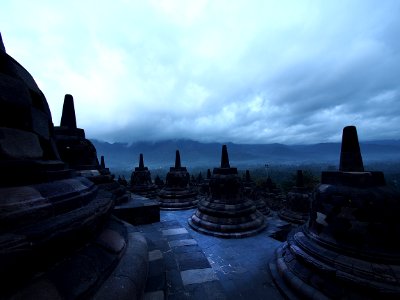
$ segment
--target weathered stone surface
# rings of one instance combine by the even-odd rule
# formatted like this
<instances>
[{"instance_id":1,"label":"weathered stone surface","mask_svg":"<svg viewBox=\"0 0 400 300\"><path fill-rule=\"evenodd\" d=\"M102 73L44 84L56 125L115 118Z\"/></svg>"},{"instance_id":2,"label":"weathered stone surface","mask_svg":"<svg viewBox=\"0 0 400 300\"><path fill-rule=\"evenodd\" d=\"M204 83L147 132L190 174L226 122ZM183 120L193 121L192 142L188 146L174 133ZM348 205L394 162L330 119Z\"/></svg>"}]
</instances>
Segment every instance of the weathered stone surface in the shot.
<instances>
[{"instance_id":1,"label":"weathered stone surface","mask_svg":"<svg viewBox=\"0 0 400 300\"><path fill-rule=\"evenodd\" d=\"M341 161L340 171L334 172L322 172L321 183L315 190L308 223L298 228L289 234L287 242L276 251L276 258L270 263L271 271L282 291L292 293L301 298L314 299L319 298L378 299L396 299L400 297L400 284L393 271L400 268L400 245L397 238L400 234L400 195L386 185L382 172L365 172L354 126L343 130Z\"/></svg>"},{"instance_id":2,"label":"weathered stone surface","mask_svg":"<svg viewBox=\"0 0 400 300\"><path fill-rule=\"evenodd\" d=\"M193 190L190 184L190 176L186 168L181 166L181 160L179 150L176 151L175 166L171 167L166 177L166 183L164 187L158 194L157 198L160 204L160 208L163 209L172 210L187 209L195 207L197 205L198 199L197 192Z\"/></svg>"},{"instance_id":3,"label":"weathered stone surface","mask_svg":"<svg viewBox=\"0 0 400 300\"><path fill-rule=\"evenodd\" d=\"M210 180L210 195L204 199L200 200L196 211L188 221L190 226L197 231L206 234L227 238L240 238L256 234L265 229L266 225L265 218L256 208L252 200L243 197L243 187L236 168L230 167L228 153L225 144L222 149L221 164L221 168L214 168L213 174Z\"/></svg>"},{"instance_id":4,"label":"weathered stone surface","mask_svg":"<svg viewBox=\"0 0 400 300\"><path fill-rule=\"evenodd\" d=\"M27 159L31 159L38 158L42 157L43 153L38 137L33 133L28 132L17 129L7 128L0 128L0 153L4 156L11 158Z\"/></svg>"},{"instance_id":5,"label":"weathered stone surface","mask_svg":"<svg viewBox=\"0 0 400 300\"><path fill-rule=\"evenodd\" d=\"M102 231L102 233L97 237L96 242L97 244L102 246L107 250L114 253L118 253L122 251L122 250L126 245L126 243L122 236L116 231L111 229L106 229Z\"/></svg>"}]
</instances>

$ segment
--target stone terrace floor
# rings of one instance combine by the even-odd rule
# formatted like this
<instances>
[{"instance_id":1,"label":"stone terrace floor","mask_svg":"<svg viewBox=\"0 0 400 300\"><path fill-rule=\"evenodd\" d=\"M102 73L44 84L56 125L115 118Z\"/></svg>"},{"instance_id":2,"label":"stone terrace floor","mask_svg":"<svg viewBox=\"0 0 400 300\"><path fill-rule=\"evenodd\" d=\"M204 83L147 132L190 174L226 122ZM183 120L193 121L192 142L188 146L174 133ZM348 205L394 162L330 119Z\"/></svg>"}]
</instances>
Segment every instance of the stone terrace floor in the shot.
<instances>
[{"instance_id":1,"label":"stone terrace floor","mask_svg":"<svg viewBox=\"0 0 400 300\"><path fill-rule=\"evenodd\" d=\"M182 211L161 211L161 222L145 225L136 226L137 230L143 233L149 243L150 270L154 268L165 268L166 274L167 299L284 299L274 285L268 269L268 263L274 254L274 250L282 243L268 236L269 228L255 236L241 239L225 239L204 235L195 231L188 225L187 220L193 213L194 209ZM149 278L151 288L155 291L162 280L155 278ZM164 266L151 263L153 259L159 259L162 255L164 259ZM147 297L147 299L154 299L154 297Z\"/></svg>"}]
</instances>

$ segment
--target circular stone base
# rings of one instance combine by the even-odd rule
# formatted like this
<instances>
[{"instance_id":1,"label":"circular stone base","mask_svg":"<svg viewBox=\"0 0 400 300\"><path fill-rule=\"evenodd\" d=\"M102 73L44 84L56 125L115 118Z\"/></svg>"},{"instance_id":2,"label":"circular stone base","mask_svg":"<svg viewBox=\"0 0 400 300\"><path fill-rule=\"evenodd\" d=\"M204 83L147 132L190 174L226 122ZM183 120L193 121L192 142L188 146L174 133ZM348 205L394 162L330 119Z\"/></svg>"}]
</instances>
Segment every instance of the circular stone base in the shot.
<instances>
[{"instance_id":1,"label":"circular stone base","mask_svg":"<svg viewBox=\"0 0 400 300\"><path fill-rule=\"evenodd\" d=\"M193 208L197 207L199 200L195 192L189 191L161 191L156 199L159 203L161 210L184 210Z\"/></svg>"},{"instance_id":2,"label":"circular stone base","mask_svg":"<svg viewBox=\"0 0 400 300\"><path fill-rule=\"evenodd\" d=\"M196 201L187 202L183 202L169 203L159 201L160 209L161 210L185 210L189 209L196 208L198 203L198 200L194 200Z\"/></svg>"},{"instance_id":3,"label":"circular stone base","mask_svg":"<svg viewBox=\"0 0 400 300\"><path fill-rule=\"evenodd\" d=\"M274 256L271 260L268 265L271 276L275 285L279 291L285 299L299 300L304 298L299 297L294 293L292 291L290 287L297 282L297 285L301 286L301 281L295 276L290 272L282 272L282 268L284 265L282 254L282 246L280 246L275 252ZM323 294L321 299L327 299ZM312 288L307 285L307 288ZM292 277L289 276L292 275Z\"/></svg>"},{"instance_id":4,"label":"circular stone base","mask_svg":"<svg viewBox=\"0 0 400 300\"><path fill-rule=\"evenodd\" d=\"M303 224L307 222L309 215L309 213L294 212L285 208L278 212L279 217L284 220L292 223L299 224Z\"/></svg>"},{"instance_id":5,"label":"circular stone base","mask_svg":"<svg viewBox=\"0 0 400 300\"><path fill-rule=\"evenodd\" d=\"M258 200L253 200L254 203L258 211L262 213L265 217L266 216L270 215L271 211L266 205L264 201L260 199Z\"/></svg>"},{"instance_id":6,"label":"circular stone base","mask_svg":"<svg viewBox=\"0 0 400 300\"><path fill-rule=\"evenodd\" d=\"M201 233L212 236L223 238L242 238L249 237L255 235L259 233L265 229L267 225L265 222L259 227L254 229L249 230L240 232L228 232L212 231L205 228L199 226L194 223L191 218L188 218L188 222L191 227L195 230Z\"/></svg>"},{"instance_id":7,"label":"circular stone base","mask_svg":"<svg viewBox=\"0 0 400 300\"><path fill-rule=\"evenodd\" d=\"M318 244L307 232L305 224L292 231L287 237L287 241L278 247L272 260L269 265L272 276L276 284L283 294L289 299L399 299L400 289L394 275L391 270L397 269L399 265L396 261L390 263L376 258L362 259L358 253L347 253L341 247L330 248L325 244ZM290 296L294 293L296 297Z\"/></svg>"}]
</instances>

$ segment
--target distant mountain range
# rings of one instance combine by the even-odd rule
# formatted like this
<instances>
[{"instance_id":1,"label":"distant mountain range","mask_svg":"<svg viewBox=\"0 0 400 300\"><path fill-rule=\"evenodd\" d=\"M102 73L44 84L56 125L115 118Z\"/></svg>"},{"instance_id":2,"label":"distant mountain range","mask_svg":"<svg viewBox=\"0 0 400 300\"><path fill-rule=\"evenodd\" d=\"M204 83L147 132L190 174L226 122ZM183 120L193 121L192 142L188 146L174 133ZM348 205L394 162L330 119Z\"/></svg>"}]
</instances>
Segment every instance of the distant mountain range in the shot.
<instances>
[{"instance_id":1,"label":"distant mountain range","mask_svg":"<svg viewBox=\"0 0 400 300\"><path fill-rule=\"evenodd\" d=\"M154 142L136 142L131 144L117 143L112 144L96 140L91 140L97 149L98 156L104 155L107 167L112 169L131 170L138 165L139 154L143 152L145 165L152 169L171 167L174 163L176 149L180 150L182 165L189 167L187 168L204 167L211 168L219 165L222 144L216 143L205 143L189 140L170 140ZM267 164L307 164L318 163L329 164L337 166L339 162L340 143L324 143L305 145L263 144L241 144L227 143L231 165L241 168L259 166ZM388 162L400 162L400 140L361 141L361 149L365 163Z\"/></svg>"}]
</instances>

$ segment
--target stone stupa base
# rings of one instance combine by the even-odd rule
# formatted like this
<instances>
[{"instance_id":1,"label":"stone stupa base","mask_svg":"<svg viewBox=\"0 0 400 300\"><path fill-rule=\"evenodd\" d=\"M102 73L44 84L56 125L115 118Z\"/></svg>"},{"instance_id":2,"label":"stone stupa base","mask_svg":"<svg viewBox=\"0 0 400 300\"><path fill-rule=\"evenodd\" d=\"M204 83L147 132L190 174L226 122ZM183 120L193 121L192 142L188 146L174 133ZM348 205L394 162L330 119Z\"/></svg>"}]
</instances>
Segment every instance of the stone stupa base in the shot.
<instances>
[{"instance_id":1,"label":"stone stupa base","mask_svg":"<svg viewBox=\"0 0 400 300\"><path fill-rule=\"evenodd\" d=\"M210 235L223 238L242 238L252 236L258 234L266 228L265 218L263 214L256 210L250 199L242 203L229 205L224 204L212 203L206 200L202 200L199 204L197 211L188 220L189 225L195 230L204 234Z\"/></svg>"},{"instance_id":2,"label":"stone stupa base","mask_svg":"<svg viewBox=\"0 0 400 300\"><path fill-rule=\"evenodd\" d=\"M267 207L265 203L262 199L257 199L259 200L253 200L254 203L258 211L262 213L265 216L269 216L271 212L271 210Z\"/></svg>"},{"instance_id":3,"label":"stone stupa base","mask_svg":"<svg viewBox=\"0 0 400 300\"><path fill-rule=\"evenodd\" d=\"M131 187L131 193L134 194L150 199L156 199L157 197L157 189L155 185L151 185L147 186L141 185L142 186L137 186Z\"/></svg>"},{"instance_id":4,"label":"stone stupa base","mask_svg":"<svg viewBox=\"0 0 400 300\"><path fill-rule=\"evenodd\" d=\"M368 261L357 257L355 253L338 252L339 247L330 249L314 242L303 226L290 233L286 242L276 250L275 257L269 264L269 268L275 283L282 293L289 299L332 299L398 299L400 292L400 287L394 283L400 278L388 270L398 270L398 265L390 263L390 256L387 263Z\"/></svg>"},{"instance_id":5,"label":"stone stupa base","mask_svg":"<svg viewBox=\"0 0 400 300\"><path fill-rule=\"evenodd\" d=\"M197 220L201 225L201 227L197 225L197 224L193 222L192 218L189 218L188 221L189 225L195 230L201 233L212 236L223 238L243 238L253 236L258 234L265 229L267 224L242 224L234 227L235 228L229 228L235 232L225 232L226 229L224 225L220 225L217 232L215 226L210 226L208 230L207 226L211 225L201 220ZM248 230L248 227L253 225L260 225L257 228ZM251 225L247 227L246 225Z\"/></svg>"},{"instance_id":6,"label":"stone stupa base","mask_svg":"<svg viewBox=\"0 0 400 300\"><path fill-rule=\"evenodd\" d=\"M197 207L199 200L196 193L185 190L184 191L174 190L176 191L168 190L166 191L162 190L159 194L157 199L159 203L161 210L185 210Z\"/></svg>"}]
</instances>

